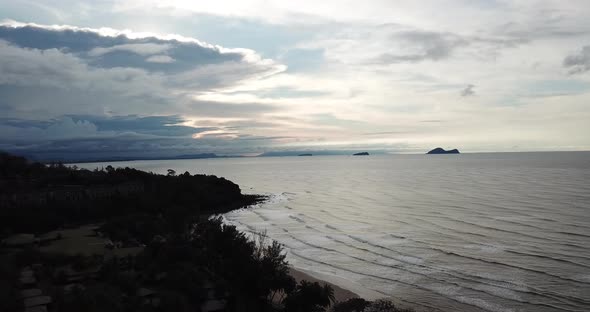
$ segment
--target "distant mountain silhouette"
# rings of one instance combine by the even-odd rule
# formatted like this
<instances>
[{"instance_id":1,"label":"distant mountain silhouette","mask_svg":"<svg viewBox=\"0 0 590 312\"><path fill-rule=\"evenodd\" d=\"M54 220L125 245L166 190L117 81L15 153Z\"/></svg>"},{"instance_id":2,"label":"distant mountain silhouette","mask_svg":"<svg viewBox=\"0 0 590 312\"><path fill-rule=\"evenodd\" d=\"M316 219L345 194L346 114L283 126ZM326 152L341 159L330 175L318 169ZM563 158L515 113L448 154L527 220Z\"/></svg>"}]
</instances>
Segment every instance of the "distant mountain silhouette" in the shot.
<instances>
[{"instance_id":1,"label":"distant mountain silhouette","mask_svg":"<svg viewBox=\"0 0 590 312\"><path fill-rule=\"evenodd\" d=\"M219 158L231 158L244 157L246 156L236 155L220 156L213 153L202 153L200 154L190 154L167 156L141 156L137 155L125 157L102 157L98 158L78 159L66 159L65 163L71 163L100 162L123 161L146 160L164 160L187 159L196 159ZM55 161L52 159L41 160L41 161L50 162ZM32 159L34 157L29 157Z\"/></svg>"},{"instance_id":2,"label":"distant mountain silhouette","mask_svg":"<svg viewBox=\"0 0 590 312\"><path fill-rule=\"evenodd\" d=\"M448 150L444 150L443 148L438 147L426 153L429 154L460 154L459 150L457 149Z\"/></svg>"},{"instance_id":3,"label":"distant mountain silhouette","mask_svg":"<svg viewBox=\"0 0 590 312\"><path fill-rule=\"evenodd\" d=\"M367 156L370 154L367 152L361 152L353 154L353 156Z\"/></svg>"},{"instance_id":4,"label":"distant mountain silhouette","mask_svg":"<svg viewBox=\"0 0 590 312\"><path fill-rule=\"evenodd\" d=\"M203 153L199 154L189 154L174 156L170 158L177 159L195 159L212 158L216 158L221 157L213 153Z\"/></svg>"}]
</instances>

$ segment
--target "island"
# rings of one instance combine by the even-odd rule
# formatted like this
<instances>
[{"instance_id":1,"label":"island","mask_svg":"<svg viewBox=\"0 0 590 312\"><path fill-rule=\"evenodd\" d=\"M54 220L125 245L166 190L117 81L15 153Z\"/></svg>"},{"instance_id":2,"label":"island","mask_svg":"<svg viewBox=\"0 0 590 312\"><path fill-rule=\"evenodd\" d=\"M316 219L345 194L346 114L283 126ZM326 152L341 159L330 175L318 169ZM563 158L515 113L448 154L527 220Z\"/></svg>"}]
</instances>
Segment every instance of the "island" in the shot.
<instances>
[{"instance_id":1,"label":"island","mask_svg":"<svg viewBox=\"0 0 590 312\"><path fill-rule=\"evenodd\" d=\"M438 147L426 153L429 154L460 154L459 150L458 149L446 150L442 148Z\"/></svg>"},{"instance_id":2,"label":"island","mask_svg":"<svg viewBox=\"0 0 590 312\"><path fill-rule=\"evenodd\" d=\"M367 152L361 152L353 154L353 156L367 156L370 154Z\"/></svg>"},{"instance_id":3,"label":"island","mask_svg":"<svg viewBox=\"0 0 590 312\"><path fill-rule=\"evenodd\" d=\"M297 155L299 156L313 156L313 154L309 153L306 153L302 154Z\"/></svg>"}]
</instances>

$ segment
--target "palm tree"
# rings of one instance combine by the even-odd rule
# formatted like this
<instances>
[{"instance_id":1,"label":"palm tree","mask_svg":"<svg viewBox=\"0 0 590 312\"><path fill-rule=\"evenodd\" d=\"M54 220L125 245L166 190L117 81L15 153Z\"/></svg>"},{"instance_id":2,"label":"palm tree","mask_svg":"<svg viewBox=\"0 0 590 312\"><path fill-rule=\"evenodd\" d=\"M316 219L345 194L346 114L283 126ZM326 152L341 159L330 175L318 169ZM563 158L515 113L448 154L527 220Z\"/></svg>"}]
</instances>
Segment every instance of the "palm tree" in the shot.
<instances>
[{"instance_id":1,"label":"palm tree","mask_svg":"<svg viewBox=\"0 0 590 312\"><path fill-rule=\"evenodd\" d=\"M335 302L335 296L333 287L327 284L324 284L322 288L322 297L327 299L327 304L323 306L326 307Z\"/></svg>"}]
</instances>

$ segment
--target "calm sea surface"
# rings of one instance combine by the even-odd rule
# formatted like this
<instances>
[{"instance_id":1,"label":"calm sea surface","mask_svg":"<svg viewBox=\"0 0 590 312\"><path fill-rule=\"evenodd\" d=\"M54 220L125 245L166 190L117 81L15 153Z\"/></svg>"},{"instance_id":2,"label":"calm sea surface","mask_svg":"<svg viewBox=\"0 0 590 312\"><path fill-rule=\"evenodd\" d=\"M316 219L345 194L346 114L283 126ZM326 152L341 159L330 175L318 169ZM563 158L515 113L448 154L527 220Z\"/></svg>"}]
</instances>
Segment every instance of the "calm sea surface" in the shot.
<instances>
[{"instance_id":1,"label":"calm sea surface","mask_svg":"<svg viewBox=\"0 0 590 312\"><path fill-rule=\"evenodd\" d=\"M244 231L267 231L268 235L286 246L289 260L294 266L340 284L368 297L388 296L422 310L467 311L590 311L590 152L564 152L560 153L513 153L438 155L385 155L362 157L340 156L285 157L119 162L112 164L161 173L172 167L178 172L205 173L224 177L238 183L244 192L272 195L268 203L226 214L226 220ZM78 165L89 169L107 165L94 163Z\"/></svg>"}]
</instances>

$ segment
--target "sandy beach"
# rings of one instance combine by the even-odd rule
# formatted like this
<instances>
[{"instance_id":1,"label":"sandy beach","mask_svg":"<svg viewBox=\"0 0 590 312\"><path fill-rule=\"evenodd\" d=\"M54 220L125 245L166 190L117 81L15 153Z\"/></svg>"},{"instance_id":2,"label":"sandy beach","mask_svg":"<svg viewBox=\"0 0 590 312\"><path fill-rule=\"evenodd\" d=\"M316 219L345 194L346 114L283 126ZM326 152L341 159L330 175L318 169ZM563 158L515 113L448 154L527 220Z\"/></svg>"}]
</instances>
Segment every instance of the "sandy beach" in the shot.
<instances>
[{"instance_id":1,"label":"sandy beach","mask_svg":"<svg viewBox=\"0 0 590 312\"><path fill-rule=\"evenodd\" d=\"M351 291L329 282L314 277L300 270L294 269L296 268L291 267L290 271L290 275L294 277L298 282L301 280L306 280L312 282L317 282L321 284L328 284L333 287L335 296L336 302L340 302L345 301L352 298L356 298L361 297L355 293Z\"/></svg>"}]
</instances>

